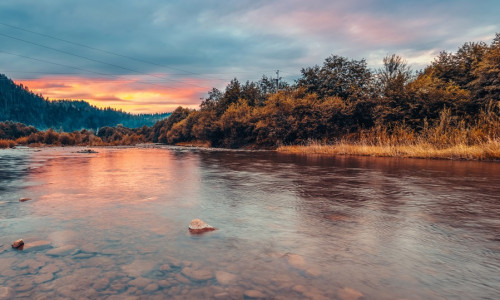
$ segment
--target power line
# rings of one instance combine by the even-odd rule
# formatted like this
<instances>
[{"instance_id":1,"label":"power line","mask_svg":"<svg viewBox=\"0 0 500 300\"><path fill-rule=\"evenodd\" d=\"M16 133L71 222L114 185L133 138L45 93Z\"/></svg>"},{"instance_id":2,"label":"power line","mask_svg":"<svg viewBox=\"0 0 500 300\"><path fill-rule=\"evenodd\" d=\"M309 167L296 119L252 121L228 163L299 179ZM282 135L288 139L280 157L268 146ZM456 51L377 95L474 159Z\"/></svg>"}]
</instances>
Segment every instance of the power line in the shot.
<instances>
[{"instance_id":1,"label":"power line","mask_svg":"<svg viewBox=\"0 0 500 300\"><path fill-rule=\"evenodd\" d=\"M185 75L187 74L207 77L208 79L212 79L228 81L227 79L219 78L208 77L205 75L228 75L235 74L258 73L254 71L237 71L229 73L201 73L163 65L149 61L118 53L114 52L72 41L64 39L51 35L34 31L16 26L0 22L0 26L1 25L19 30L30 33L60 41L70 44L100 52L120 57L147 64L157 66L164 68L179 71L184 73L180 74L171 73L170 75Z\"/></svg>"},{"instance_id":2,"label":"power line","mask_svg":"<svg viewBox=\"0 0 500 300\"><path fill-rule=\"evenodd\" d=\"M0 32L0 36L2 36L34 45L72 56L95 62L122 69L128 71L148 76L154 77L165 80L170 81L176 82L180 82L180 80L176 80L159 76L153 74L149 74L132 69L94 59L66 51L58 49L52 47L37 43L26 40L1 33ZM184 83L202 88L208 88L205 86L201 86L186 82Z\"/></svg>"},{"instance_id":3,"label":"power line","mask_svg":"<svg viewBox=\"0 0 500 300\"><path fill-rule=\"evenodd\" d=\"M56 65L60 66L67 67L87 72L93 73L99 75L108 76L121 79L120 78L120 77L116 75L112 74L108 74L94 71L74 66L67 65L45 60L23 55L0 50L0 53L5 53L11 55L29 59L42 62ZM139 81L135 81L137 82L145 84L156 85L154 86L166 87L163 85L161 85L149 82Z\"/></svg>"},{"instance_id":4,"label":"power line","mask_svg":"<svg viewBox=\"0 0 500 300\"><path fill-rule=\"evenodd\" d=\"M189 71L178 68L170 67L152 62L117 53L102 49L75 42L60 38L50 35L33 31L1 22L0 21L0 25L17 29L23 31L42 36L61 41L67 43L97 51L116 56L120 57L125 58L139 62L148 64L185 73L193 75L205 76L205 74ZM225 80L227 79L213 78L209 78L212 79ZM185 75L184 73L179 75Z\"/></svg>"}]
</instances>

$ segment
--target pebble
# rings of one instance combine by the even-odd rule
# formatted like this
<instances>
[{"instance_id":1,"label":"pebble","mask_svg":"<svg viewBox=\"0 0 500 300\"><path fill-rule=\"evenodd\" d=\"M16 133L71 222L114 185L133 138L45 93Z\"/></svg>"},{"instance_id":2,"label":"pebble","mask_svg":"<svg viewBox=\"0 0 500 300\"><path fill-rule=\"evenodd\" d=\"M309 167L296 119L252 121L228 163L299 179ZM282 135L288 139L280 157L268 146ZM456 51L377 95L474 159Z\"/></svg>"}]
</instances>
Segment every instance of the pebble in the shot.
<instances>
[{"instance_id":1,"label":"pebble","mask_svg":"<svg viewBox=\"0 0 500 300\"><path fill-rule=\"evenodd\" d=\"M305 268L305 261L303 257L299 255L290 253L289 253L284 256L286 257L289 264L296 268L304 270Z\"/></svg>"},{"instance_id":2,"label":"pebble","mask_svg":"<svg viewBox=\"0 0 500 300\"><path fill-rule=\"evenodd\" d=\"M181 283L189 284L190 282L190 280L180 274L177 274L176 276L176 280Z\"/></svg>"},{"instance_id":3,"label":"pebble","mask_svg":"<svg viewBox=\"0 0 500 300\"><path fill-rule=\"evenodd\" d=\"M301 293L305 293L306 292L306 288L302 285L294 285L292 289L297 292Z\"/></svg>"},{"instance_id":4,"label":"pebble","mask_svg":"<svg viewBox=\"0 0 500 300\"><path fill-rule=\"evenodd\" d=\"M190 223L188 227L190 232L193 233L202 233L207 231L211 231L215 230L215 228L200 219L193 219Z\"/></svg>"},{"instance_id":5,"label":"pebble","mask_svg":"<svg viewBox=\"0 0 500 300\"><path fill-rule=\"evenodd\" d=\"M46 282L51 281L54 277L53 273L44 273L36 276L34 280L36 282L34 283L40 284Z\"/></svg>"},{"instance_id":6,"label":"pebble","mask_svg":"<svg viewBox=\"0 0 500 300\"><path fill-rule=\"evenodd\" d=\"M169 264L163 264L160 268L159 267L160 271L171 271L171 268Z\"/></svg>"},{"instance_id":7,"label":"pebble","mask_svg":"<svg viewBox=\"0 0 500 300\"><path fill-rule=\"evenodd\" d=\"M27 259L18 264L17 267L21 269L28 268L33 271L35 271L39 269L41 267L45 265L45 264L39 261L37 261L33 259Z\"/></svg>"},{"instance_id":8,"label":"pebble","mask_svg":"<svg viewBox=\"0 0 500 300\"><path fill-rule=\"evenodd\" d=\"M11 299L13 296L13 292L11 288L7 287L0 287L0 299Z\"/></svg>"},{"instance_id":9,"label":"pebble","mask_svg":"<svg viewBox=\"0 0 500 300\"><path fill-rule=\"evenodd\" d=\"M34 251L41 250L47 248L48 248L51 246L51 242L49 241L44 240L41 240L32 242L28 243L25 243L23 249L25 251Z\"/></svg>"},{"instance_id":10,"label":"pebble","mask_svg":"<svg viewBox=\"0 0 500 300\"><path fill-rule=\"evenodd\" d=\"M66 245L56 248L52 249L46 252L47 255L54 256L60 256L67 255L75 251L76 250L76 246L74 245Z\"/></svg>"},{"instance_id":11,"label":"pebble","mask_svg":"<svg viewBox=\"0 0 500 300\"><path fill-rule=\"evenodd\" d=\"M319 277L322 273L320 269L316 267L311 267L306 270L306 273L310 276L315 277Z\"/></svg>"},{"instance_id":12,"label":"pebble","mask_svg":"<svg viewBox=\"0 0 500 300\"><path fill-rule=\"evenodd\" d=\"M122 271L133 277L137 277L146 273L153 269L156 265L155 261L149 260L136 260L131 263L132 264L125 265L121 267Z\"/></svg>"},{"instance_id":13,"label":"pebble","mask_svg":"<svg viewBox=\"0 0 500 300\"><path fill-rule=\"evenodd\" d=\"M24 241L21 239L16 240L14 243L13 241L12 248L17 248L15 249L22 247L24 245Z\"/></svg>"},{"instance_id":14,"label":"pebble","mask_svg":"<svg viewBox=\"0 0 500 300\"><path fill-rule=\"evenodd\" d=\"M182 272L183 275L193 280L202 281L208 280L212 278L213 278L213 274L211 271L207 270L196 270L192 268L184 268Z\"/></svg>"},{"instance_id":15,"label":"pebble","mask_svg":"<svg viewBox=\"0 0 500 300\"><path fill-rule=\"evenodd\" d=\"M154 283L152 283L147 286L146 287L144 290L148 292L153 292L159 289L159 288L158 284Z\"/></svg>"},{"instance_id":16,"label":"pebble","mask_svg":"<svg viewBox=\"0 0 500 300\"><path fill-rule=\"evenodd\" d=\"M214 297L216 299L233 299L230 296L230 294L226 292L222 292L222 293L215 294Z\"/></svg>"},{"instance_id":17,"label":"pebble","mask_svg":"<svg viewBox=\"0 0 500 300\"><path fill-rule=\"evenodd\" d=\"M228 285L235 281L237 277L235 274L232 274L227 272L221 271L217 271L215 274L217 281L222 285Z\"/></svg>"},{"instance_id":18,"label":"pebble","mask_svg":"<svg viewBox=\"0 0 500 300\"><path fill-rule=\"evenodd\" d=\"M106 278L102 278L98 280L93 284L93 288L97 290L98 291L103 290L107 288L109 284L109 280Z\"/></svg>"},{"instance_id":19,"label":"pebble","mask_svg":"<svg viewBox=\"0 0 500 300\"><path fill-rule=\"evenodd\" d=\"M258 299L261 298L265 298L265 295L261 292L257 290L247 290L244 292L244 296L248 298Z\"/></svg>"},{"instance_id":20,"label":"pebble","mask_svg":"<svg viewBox=\"0 0 500 300\"><path fill-rule=\"evenodd\" d=\"M150 280L142 277L141 277L130 281L129 284L137 287L141 289L142 289L149 285L151 282Z\"/></svg>"},{"instance_id":21,"label":"pebble","mask_svg":"<svg viewBox=\"0 0 500 300\"><path fill-rule=\"evenodd\" d=\"M338 291L338 295L341 300L357 300L363 296L364 295L360 292L354 289L347 287L344 288Z\"/></svg>"},{"instance_id":22,"label":"pebble","mask_svg":"<svg viewBox=\"0 0 500 300\"><path fill-rule=\"evenodd\" d=\"M26 197L25 198L21 198L20 197L19 202L23 202L28 201L33 199Z\"/></svg>"}]
</instances>

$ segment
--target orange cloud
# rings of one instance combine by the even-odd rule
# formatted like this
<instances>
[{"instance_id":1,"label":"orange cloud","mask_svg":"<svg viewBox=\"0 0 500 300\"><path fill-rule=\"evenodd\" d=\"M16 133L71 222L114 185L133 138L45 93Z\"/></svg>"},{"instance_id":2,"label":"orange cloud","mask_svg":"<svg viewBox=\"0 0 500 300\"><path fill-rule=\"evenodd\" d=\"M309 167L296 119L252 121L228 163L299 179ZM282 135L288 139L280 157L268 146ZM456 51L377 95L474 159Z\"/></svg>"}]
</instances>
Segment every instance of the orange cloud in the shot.
<instances>
[{"instance_id":1,"label":"orange cloud","mask_svg":"<svg viewBox=\"0 0 500 300\"><path fill-rule=\"evenodd\" d=\"M84 100L98 107L110 107L133 113L156 113L173 111L176 107L181 106L192 108L197 108L201 101L199 97L203 97L214 83L194 78L185 79L181 81L176 79L154 80L147 76L123 76L115 78L90 78L74 76L48 76L36 79L20 79L15 82L28 86L31 91L53 100L65 99L78 100Z\"/></svg>"}]
</instances>

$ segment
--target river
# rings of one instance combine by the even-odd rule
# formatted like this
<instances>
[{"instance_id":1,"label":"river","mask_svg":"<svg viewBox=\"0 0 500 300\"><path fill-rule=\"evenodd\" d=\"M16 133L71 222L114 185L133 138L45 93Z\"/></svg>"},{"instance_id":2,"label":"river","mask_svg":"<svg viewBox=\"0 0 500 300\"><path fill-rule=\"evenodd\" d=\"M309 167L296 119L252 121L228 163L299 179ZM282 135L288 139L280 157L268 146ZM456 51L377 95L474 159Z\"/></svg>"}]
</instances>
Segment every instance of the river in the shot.
<instances>
[{"instance_id":1,"label":"river","mask_svg":"<svg viewBox=\"0 0 500 300\"><path fill-rule=\"evenodd\" d=\"M498 299L500 292L500 164L492 162L446 161L390 158L301 156L265 151L223 151L169 147L147 148L95 148L99 153L76 153L80 148L17 149L0 150L0 299L97 299L166 299L369 299ZM218 229L199 235L191 235L186 227L193 218L200 218ZM23 250L11 249L11 243L21 237L26 244ZM23 203L19 198L32 198Z\"/></svg>"}]
</instances>

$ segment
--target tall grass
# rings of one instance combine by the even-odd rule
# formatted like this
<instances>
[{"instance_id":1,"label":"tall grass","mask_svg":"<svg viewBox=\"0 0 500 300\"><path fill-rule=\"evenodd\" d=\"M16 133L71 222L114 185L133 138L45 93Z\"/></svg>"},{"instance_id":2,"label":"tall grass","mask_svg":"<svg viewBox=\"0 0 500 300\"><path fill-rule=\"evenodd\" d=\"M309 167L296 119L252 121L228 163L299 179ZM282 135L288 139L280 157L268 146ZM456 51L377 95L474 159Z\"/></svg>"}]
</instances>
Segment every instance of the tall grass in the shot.
<instances>
[{"instance_id":1,"label":"tall grass","mask_svg":"<svg viewBox=\"0 0 500 300\"><path fill-rule=\"evenodd\" d=\"M365 130L330 144L315 141L311 141L303 145L280 146L277 150L281 152L308 154L347 155L382 156L445 159L490 160L500 160L500 118L497 112L497 108L490 105L471 126L463 120L459 121L451 115L449 110L445 109L441 113L439 121L435 126L430 126L425 122L423 129L417 132L404 125L397 126L390 131L386 128L380 127L375 127L369 130Z\"/></svg>"}]
</instances>

